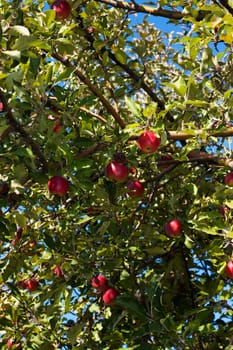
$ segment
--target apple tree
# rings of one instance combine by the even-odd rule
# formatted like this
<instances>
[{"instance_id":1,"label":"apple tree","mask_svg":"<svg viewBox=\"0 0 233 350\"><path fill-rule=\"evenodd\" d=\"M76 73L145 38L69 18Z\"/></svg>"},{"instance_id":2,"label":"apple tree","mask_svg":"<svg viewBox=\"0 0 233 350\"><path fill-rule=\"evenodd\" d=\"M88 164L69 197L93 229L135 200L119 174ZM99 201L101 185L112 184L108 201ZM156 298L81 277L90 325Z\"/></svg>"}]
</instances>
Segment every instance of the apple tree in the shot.
<instances>
[{"instance_id":1,"label":"apple tree","mask_svg":"<svg viewBox=\"0 0 233 350\"><path fill-rule=\"evenodd\" d=\"M54 349L117 350L125 348L132 350L233 349L233 302L231 293L233 274L233 163L232 157L233 113L233 6L232 1L218 0L203 1L75 0L44 1L40 0L0 0L0 199L0 290L0 341L2 349L50 350Z\"/></svg>"}]
</instances>

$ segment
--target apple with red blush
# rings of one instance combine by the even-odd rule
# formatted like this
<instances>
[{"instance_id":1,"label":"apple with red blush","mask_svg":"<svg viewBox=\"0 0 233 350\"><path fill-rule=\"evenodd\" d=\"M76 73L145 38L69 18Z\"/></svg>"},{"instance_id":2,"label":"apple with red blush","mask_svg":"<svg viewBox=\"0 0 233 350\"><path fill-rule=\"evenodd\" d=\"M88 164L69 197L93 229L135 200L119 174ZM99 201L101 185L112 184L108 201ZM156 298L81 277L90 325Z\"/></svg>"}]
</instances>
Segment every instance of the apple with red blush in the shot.
<instances>
[{"instance_id":1,"label":"apple with red blush","mask_svg":"<svg viewBox=\"0 0 233 350\"><path fill-rule=\"evenodd\" d=\"M144 185L138 180L132 180L127 184L128 192L127 192L130 197L135 198L139 198L143 196L144 192Z\"/></svg>"},{"instance_id":2,"label":"apple with red blush","mask_svg":"<svg viewBox=\"0 0 233 350\"><path fill-rule=\"evenodd\" d=\"M158 136L157 137L153 131L145 131L139 136L137 142L138 146L143 153L150 154L154 153L159 147L161 142L161 140Z\"/></svg>"},{"instance_id":3,"label":"apple with red blush","mask_svg":"<svg viewBox=\"0 0 233 350\"><path fill-rule=\"evenodd\" d=\"M165 223L165 232L168 237L173 238L181 236L182 232L182 225L179 219L174 219Z\"/></svg>"},{"instance_id":4,"label":"apple with red blush","mask_svg":"<svg viewBox=\"0 0 233 350\"><path fill-rule=\"evenodd\" d=\"M4 106L2 101L0 101L0 113L4 112Z\"/></svg>"},{"instance_id":5,"label":"apple with red blush","mask_svg":"<svg viewBox=\"0 0 233 350\"><path fill-rule=\"evenodd\" d=\"M98 276L93 276L92 279L91 283L92 287L96 288L99 291L106 291L108 287L108 280L105 276L101 275L96 275Z\"/></svg>"},{"instance_id":6,"label":"apple with red blush","mask_svg":"<svg viewBox=\"0 0 233 350\"><path fill-rule=\"evenodd\" d=\"M55 276L56 274L59 278L64 279L65 279L65 276L63 271L60 265L57 265L54 270Z\"/></svg>"},{"instance_id":7,"label":"apple with red blush","mask_svg":"<svg viewBox=\"0 0 233 350\"><path fill-rule=\"evenodd\" d=\"M61 20L63 20L69 17L71 13L71 7L68 1L66 0L56 0L52 3L51 7L56 13L56 19Z\"/></svg>"},{"instance_id":8,"label":"apple with red blush","mask_svg":"<svg viewBox=\"0 0 233 350\"><path fill-rule=\"evenodd\" d=\"M39 283L37 279L34 277L31 278L25 281L26 288L30 291L34 291L39 287Z\"/></svg>"},{"instance_id":9,"label":"apple with red blush","mask_svg":"<svg viewBox=\"0 0 233 350\"><path fill-rule=\"evenodd\" d=\"M10 349L12 347L13 343L13 341L11 337L10 336L7 340L7 348Z\"/></svg>"},{"instance_id":10,"label":"apple with red blush","mask_svg":"<svg viewBox=\"0 0 233 350\"><path fill-rule=\"evenodd\" d=\"M69 184L68 180L61 176L53 176L48 182L48 189L50 193L55 195L62 196L66 195L69 190Z\"/></svg>"},{"instance_id":11,"label":"apple with red blush","mask_svg":"<svg viewBox=\"0 0 233 350\"><path fill-rule=\"evenodd\" d=\"M226 274L228 278L233 279L233 259L229 261L228 261L226 265L226 269L225 267Z\"/></svg>"},{"instance_id":12,"label":"apple with red blush","mask_svg":"<svg viewBox=\"0 0 233 350\"><path fill-rule=\"evenodd\" d=\"M233 173L229 173L225 175L224 179L224 183L229 186L232 187L233 185Z\"/></svg>"},{"instance_id":13,"label":"apple with red blush","mask_svg":"<svg viewBox=\"0 0 233 350\"><path fill-rule=\"evenodd\" d=\"M126 181L129 175L129 168L125 165L123 163L115 162L117 161L112 161L106 166L105 171L105 176L111 180L114 181L121 183Z\"/></svg>"},{"instance_id":14,"label":"apple with red blush","mask_svg":"<svg viewBox=\"0 0 233 350\"><path fill-rule=\"evenodd\" d=\"M103 301L105 305L112 305L114 304L114 300L120 295L119 291L117 290L113 287L112 287L108 289L103 293L102 298Z\"/></svg>"}]
</instances>

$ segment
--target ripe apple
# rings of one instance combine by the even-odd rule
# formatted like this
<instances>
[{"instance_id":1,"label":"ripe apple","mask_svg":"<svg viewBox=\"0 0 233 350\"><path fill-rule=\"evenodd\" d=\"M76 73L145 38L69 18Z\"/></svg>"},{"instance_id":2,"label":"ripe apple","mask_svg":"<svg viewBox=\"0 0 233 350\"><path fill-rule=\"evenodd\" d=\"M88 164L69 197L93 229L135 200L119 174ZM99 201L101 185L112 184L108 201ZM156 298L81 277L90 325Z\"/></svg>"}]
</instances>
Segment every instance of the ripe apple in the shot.
<instances>
[{"instance_id":1,"label":"ripe apple","mask_svg":"<svg viewBox=\"0 0 233 350\"><path fill-rule=\"evenodd\" d=\"M115 288L111 287L112 288L107 289L104 293L102 297L104 304L108 305L112 305L114 301L114 300L119 294L119 293Z\"/></svg>"},{"instance_id":2,"label":"ripe apple","mask_svg":"<svg viewBox=\"0 0 233 350\"><path fill-rule=\"evenodd\" d=\"M233 185L233 173L229 173L225 175L224 179L224 183L229 186L232 187Z\"/></svg>"},{"instance_id":3,"label":"ripe apple","mask_svg":"<svg viewBox=\"0 0 233 350\"><path fill-rule=\"evenodd\" d=\"M57 265L55 268L54 273L59 277L62 279L66 278L65 277L64 274L60 265Z\"/></svg>"},{"instance_id":4,"label":"ripe apple","mask_svg":"<svg viewBox=\"0 0 233 350\"><path fill-rule=\"evenodd\" d=\"M128 195L133 198L138 198L143 196L144 190L144 186L140 181L136 180L133 180L129 182L127 186L128 188Z\"/></svg>"},{"instance_id":5,"label":"ripe apple","mask_svg":"<svg viewBox=\"0 0 233 350\"><path fill-rule=\"evenodd\" d=\"M69 17L70 13L71 13L71 9L70 5L67 0L55 0L51 6L51 8L55 10L56 12L56 18L59 20L63 20Z\"/></svg>"},{"instance_id":6,"label":"ripe apple","mask_svg":"<svg viewBox=\"0 0 233 350\"><path fill-rule=\"evenodd\" d=\"M60 122L55 122L53 128L53 132L57 133L55 132L57 132L62 128L63 124Z\"/></svg>"},{"instance_id":7,"label":"ripe apple","mask_svg":"<svg viewBox=\"0 0 233 350\"><path fill-rule=\"evenodd\" d=\"M123 164L115 161L111 161L106 167L105 170L105 175L111 180L113 180L117 182L122 182L126 181L129 175L129 168Z\"/></svg>"},{"instance_id":8,"label":"ripe apple","mask_svg":"<svg viewBox=\"0 0 233 350\"><path fill-rule=\"evenodd\" d=\"M2 101L0 101L0 113L4 111L4 107Z\"/></svg>"},{"instance_id":9,"label":"ripe apple","mask_svg":"<svg viewBox=\"0 0 233 350\"><path fill-rule=\"evenodd\" d=\"M100 275L92 277L92 281L91 283L92 287L93 287L99 290L100 291L106 291L108 287L108 281L106 277L102 275Z\"/></svg>"},{"instance_id":10,"label":"ripe apple","mask_svg":"<svg viewBox=\"0 0 233 350\"><path fill-rule=\"evenodd\" d=\"M161 156L158 162L158 167L164 169L168 168L170 166L169 161L173 160L173 157L169 155L163 155L165 156ZM159 163L162 162L166 162L168 163L161 164Z\"/></svg>"},{"instance_id":11,"label":"ripe apple","mask_svg":"<svg viewBox=\"0 0 233 350\"><path fill-rule=\"evenodd\" d=\"M17 229L16 234L14 239L11 241L12 246L13 245L18 242L21 238L23 230L24 229L20 227L18 228Z\"/></svg>"},{"instance_id":12,"label":"ripe apple","mask_svg":"<svg viewBox=\"0 0 233 350\"><path fill-rule=\"evenodd\" d=\"M53 176L48 182L48 186L49 192L56 195L63 196L68 192L69 188L69 183L64 177L58 176Z\"/></svg>"},{"instance_id":13,"label":"ripe apple","mask_svg":"<svg viewBox=\"0 0 233 350\"><path fill-rule=\"evenodd\" d=\"M9 184L8 186L7 182L3 181L1 182L0 183L0 194L5 196L6 195L8 194L9 190Z\"/></svg>"},{"instance_id":14,"label":"ripe apple","mask_svg":"<svg viewBox=\"0 0 233 350\"><path fill-rule=\"evenodd\" d=\"M137 141L138 146L141 150L143 152L148 154L153 153L157 150L160 145L161 141L160 138L155 135L153 131L146 131L140 135Z\"/></svg>"},{"instance_id":15,"label":"ripe apple","mask_svg":"<svg viewBox=\"0 0 233 350\"><path fill-rule=\"evenodd\" d=\"M26 285L26 288L31 291L35 291L39 286L39 284L38 280L34 277L32 277L32 278L25 281Z\"/></svg>"},{"instance_id":16,"label":"ripe apple","mask_svg":"<svg viewBox=\"0 0 233 350\"><path fill-rule=\"evenodd\" d=\"M182 227L181 223L178 219L174 219L165 223L165 232L167 235L168 236L172 238L180 236L182 231Z\"/></svg>"},{"instance_id":17,"label":"ripe apple","mask_svg":"<svg viewBox=\"0 0 233 350\"><path fill-rule=\"evenodd\" d=\"M226 274L228 278L233 279L233 260L231 260L227 262L226 267Z\"/></svg>"},{"instance_id":18,"label":"ripe apple","mask_svg":"<svg viewBox=\"0 0 233 350\"><path fill-rule=\"evenodd\" d=\"M7 348L10 349L12 347L13 343L13 341L11 337L9 337L7 341Z\"/></svg>"}]
</instances>

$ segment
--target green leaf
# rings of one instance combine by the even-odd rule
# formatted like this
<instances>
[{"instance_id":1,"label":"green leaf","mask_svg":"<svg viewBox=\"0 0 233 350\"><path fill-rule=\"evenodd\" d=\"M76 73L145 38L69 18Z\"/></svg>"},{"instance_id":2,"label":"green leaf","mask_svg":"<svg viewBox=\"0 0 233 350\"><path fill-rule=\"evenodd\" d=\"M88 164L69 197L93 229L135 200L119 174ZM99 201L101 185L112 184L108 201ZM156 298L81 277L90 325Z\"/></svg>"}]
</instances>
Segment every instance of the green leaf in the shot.
<instances>
[{"instance_id":1,"label":"green leaf","mask_svg":"<svg viewBox=\"0 0 233 350\"><path fill-rule=\"evenodd\" d=\"M49 44L39 39L35 36L31 35L29 36L25 36L25 35L17 39L17 40L14 46L14 49L21 51L23 51L29 48L34 47L46 50L46 51L50 51L50 47L51 48Z\"/></svg>"},{"instance_id":2,"label":"green leaf","mask_svg":"<svg viewBox=\"0 0 233 350\"><path fill-rule=\"evenodd\" d=\"M25 27L20 25L16 25L11 27L10 28L9 33L12 34L19 34L25 36L29 36L30 34L29 30L27 30L29 29Z\"/></svg>"},{"instance_id":3,"label":"green leaf","mask_svg":"<svg viewBox=\"0 0 233 350\"><path fill-rule=\"evenodd\" d=\"M173 88L180 96L185 96L186 92L186 83L183 77L181 75L175 82L167 83L166 82L166 86Z\"/></svg>"},{"instance_id":4,"label":"green leaf","mask_svg":"<svg viewBox=\"0 0 233 350\"><path fill-rule=\"evenodd\" d=\"M126 105L130 111L133 115L138 117L141 116L141 109L140 105L127 96L125 96L125 101Z\"/></svg>"},{"instance_id":5,"label":"green leaf","mask_svg":"<svg viewBox=\"0 0 233 350\"><path fill-rule=\"evenodd\" d=\"M131 295L119 295L115 300L115 304L121 307L126 310L133 316L135 316L142 320L148 320L148 318L146 314L146 311L143 305L135 300Z\"/></svg>"}]
</instances>

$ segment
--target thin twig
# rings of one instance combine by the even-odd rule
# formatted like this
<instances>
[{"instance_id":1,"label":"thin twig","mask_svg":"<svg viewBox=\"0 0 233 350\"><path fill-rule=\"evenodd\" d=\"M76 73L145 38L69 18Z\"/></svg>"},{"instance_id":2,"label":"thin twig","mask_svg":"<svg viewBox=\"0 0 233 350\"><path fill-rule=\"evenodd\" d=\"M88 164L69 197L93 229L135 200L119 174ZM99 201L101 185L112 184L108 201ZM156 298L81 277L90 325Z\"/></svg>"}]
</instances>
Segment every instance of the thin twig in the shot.
<instances>
[{"instance_id":1,"label":"thin twig","mask_svg":"<svg viewBox=\"0 0 233 350\"><path fill-rule=\"evenodd\" d=\"M33 152L38 158L43 166L43 169L46 173L48 170L48 164L39 146L31 137L25 130L21 124L16 120L8 104L4 91L0 88L0 99L2 102L4 107L4 111L7 118L11 127L21 135L26 144L30 146Z\"/></svg>"},{"instance_id":2,"label":"thin twig","mask_svg":"<svg viewBox=\"0 0 233 350\"><path fill-rule=\"evenodd\" d=\"M99 88L95 85L91 83L91 81L73 64L67 59L58 53L57 52L53 52L51 56L60 62L64 65L64 66L74 68L74 73L89 89L95 96L99 98L103 105L106 109L113 117L119 126L123 129L125 128L125 124L118 113L117 112L103 95Z\"/></svg>"}]
</instances>

